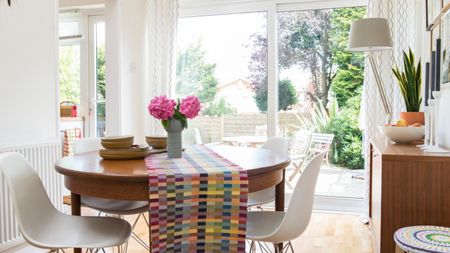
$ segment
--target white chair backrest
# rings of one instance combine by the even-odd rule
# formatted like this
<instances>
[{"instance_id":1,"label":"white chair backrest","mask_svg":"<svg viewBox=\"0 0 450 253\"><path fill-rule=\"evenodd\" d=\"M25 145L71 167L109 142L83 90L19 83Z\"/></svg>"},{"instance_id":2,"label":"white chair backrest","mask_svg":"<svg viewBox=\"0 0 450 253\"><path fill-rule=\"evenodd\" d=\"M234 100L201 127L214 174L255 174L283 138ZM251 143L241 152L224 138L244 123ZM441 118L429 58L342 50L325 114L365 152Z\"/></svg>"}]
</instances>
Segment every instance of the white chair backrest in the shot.
<instances>
[{"instance_id":1,"label":"white chair backrest","mask_svg":"<svg viewBox=\"0 0 450 253\"><path fill-rule=\"evenodd\" d=\"M292 156L293 155L306 155L311 145L312 136L312 132L309 130L300 130L296 132L295 131L293 138L291 149Z\"/></svg>"},{"instance_id":2,"label":"white chair backrest","mask_svg":"<svg viewBox=\"0 0 450 253\"><path fill-rule=\"evenodd\" d=\"M101 144L101 140L98 138L83 138L85 139L80 139L75 141L74 144L74 148L73 152L74 154L78 154L88 152L97 151L102 147Z\"/></svg>"},{"instance_id":3,"label":"white chair backrest","mask_svg":"<svg viewBox=\"0 0 450 253\"><path fill-rule=\"evenodd\" d=\"M29 164L23 156L17 153L5 153L0 155L0 171L5 179L12 197L15 213L19 226L20 230L24 237L29 242L33 242L37 235L36 232L36 227L46 226L46 224L52 221L55 216L59 214L59 211L54 207L49 199L46 191L38 175Z\"/></svg>"},{"instance_id":4,"label":"white chair backrest","mask_svg":"<svg viewBox=\"0 0 450 253\"><path fill-rule=\"evenodd\" d=\"M311 139L312 145L314 145L316 147L323 147L324 149L324 151L326 151L325 149L328 149L333 141L334 137L334 135L332 134L314 133L312 135L312 141Z\"/></svg>"},{"instance_id":5,"label":"white chair backrest","mask_svg":"<svg viewBox=\"0 0 450 253\"><path fill-rule=\"evenodd\" d=\"M262 148L271 150L284 155L288 155L289 149L289 139L288 139L284 137L270 137L262 146Z\"/></svg>"},{"instance_id":6,"label":"white chair backrest","mask_svg":"<svg viewBox=\"0 0 450 253\"><path fill-rule=\"evenodd\" d=\"M301 175L295 187L285 216L279 228L270 236L271 240L280 242L292 240L301 235L306 229L309 223L312 213L316 184L320 169L325 153L320 153L312 158Z\"/></svg>"},{"instance_id":7,"label":"white chair backrest","mask_svg":"<svg viewBox=\"0 0 450 253\"><path fill-rule=\"evenodd\" d=\"M201 131L197 128L194 128L194 135L196 144L203 144L202 138L200 132Z\"/></svg>"}]
</instances>

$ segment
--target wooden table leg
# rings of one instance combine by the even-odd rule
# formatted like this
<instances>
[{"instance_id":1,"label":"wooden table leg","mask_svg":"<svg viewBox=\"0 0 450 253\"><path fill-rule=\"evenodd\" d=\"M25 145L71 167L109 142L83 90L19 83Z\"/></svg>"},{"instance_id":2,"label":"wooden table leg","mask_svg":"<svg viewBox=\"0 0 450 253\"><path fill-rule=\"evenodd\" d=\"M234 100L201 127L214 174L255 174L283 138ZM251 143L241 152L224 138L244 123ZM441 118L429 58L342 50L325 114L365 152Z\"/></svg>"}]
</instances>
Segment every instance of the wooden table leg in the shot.
<instances>
[{"instance_id":1,"label":"wooden table leg","mask_svg":"<svg viewBox=\"0 0 450 253\"><path fill-rule=\"evenodd\" d=\"M71 214L76 216L80 216L81 214L81 200L80 195L75 193L71 192ZM74 248L74 253L80 253L82 252L81 248Z\"/></svg>"},{"instance_id":2,"label":"wooden table leg","mask_svg":"<svg viewBox=\"0 0 450 253\"><path fill-rule=\"evenodd\" d=\"M282 173L283 173L282 180L277 186L276 184L275 201L275 210L278 211L284 211L285 205L285 170L283 170ZM282 252L283 247L283 243L279 243L278 245L279 251L277 252Z\"/></svg>"}]
</instances>

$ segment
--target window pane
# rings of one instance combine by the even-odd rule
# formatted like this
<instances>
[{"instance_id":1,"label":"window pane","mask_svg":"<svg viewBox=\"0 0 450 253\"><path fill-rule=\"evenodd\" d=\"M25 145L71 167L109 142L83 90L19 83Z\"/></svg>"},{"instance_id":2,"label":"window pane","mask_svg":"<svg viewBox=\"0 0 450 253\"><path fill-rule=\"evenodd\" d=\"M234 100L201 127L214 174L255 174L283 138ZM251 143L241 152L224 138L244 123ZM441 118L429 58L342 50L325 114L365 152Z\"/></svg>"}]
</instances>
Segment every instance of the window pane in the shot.
<instances>
[{"instance_id":1,"label":"window pane","mask_svg":"<svg viewBox=\"0 0 450 253\"><path fill-rule=\"evenodd\" d=\"M105 22L102 21L95 24L95 39L96 61L96 95L95 93L96 101L96 119L97 137L103 137L105 134L105 100L106 96L105 91Z\"/></svg>"},{"instance_id":2,"label":"window pane","mask_svg":"<svg viewBox=\"0 0 450 253\"><path fill-rule=\"evenodd\" d=\"M177 77L176 88L176 96L180 98L189 95L195 95L199 97L202 103L202 115L190 121L188 131L184 134L185 142L190 143L200 142L200 138L203 143L219 142L228 137L237 137L241 140L249 140L248 136L266 135L267 117L264 106L267 100L259 98L257 86L266 79L267 71L267 14L263 12L252 13L186 18L179 19L176 70ZM259 44L254 45L253 41Z\"/></svg>"},{"instance_id":3,"label":"window pane","mask_svg":"<svg viewBox=\"0 0 450 253\"><path fill-rule=\"evenodd\" d=\"M362 144L362 134L358 126L359 114L364 68L364 55L360 53L351 53L346 50L350 25L352 21L364 17L366 12L365 7L329 9L283 12L279 13L279 108L279 127L281 132L292 139L294 145L300 146L304 145L304 130L315 132L310 152L329 148L329 156L322 169L317 187L316 194L363 198L364 193L363 180L355 178L364 174L359 169L363 169ZM324 141L331 136L322 134L334 134L334 142L330 145ZM293 157L302 153L305 149L297 148ZM288 177L293 174L293 170L287 172Z\"/></svg>"},{"instance_id":4,"label":"window pane","mask_svg":"<svg viewBox=\"0 0 450 253\"><path fill-rule=\"evenodd\" d=\"M80 101L80 47L78 43L74 45L60 46L59 49L59 71L60 93L60 102L67 101L73 102L79 105Z\"/></svg>"}]
</instances>

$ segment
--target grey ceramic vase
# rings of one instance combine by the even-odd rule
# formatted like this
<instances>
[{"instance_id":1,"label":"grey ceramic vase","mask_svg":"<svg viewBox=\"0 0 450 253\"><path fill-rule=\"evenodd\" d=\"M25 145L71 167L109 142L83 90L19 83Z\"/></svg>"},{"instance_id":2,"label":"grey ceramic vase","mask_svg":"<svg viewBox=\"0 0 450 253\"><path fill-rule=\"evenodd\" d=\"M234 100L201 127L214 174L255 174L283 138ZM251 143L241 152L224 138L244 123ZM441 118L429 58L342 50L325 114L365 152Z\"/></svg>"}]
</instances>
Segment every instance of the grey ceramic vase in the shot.
<instances>
[{"instance_id":1,"label":"grey ceramic vase","mask_svg":"<svg viewBox=\"0 0 450 253\"><path fill-rule=\"evenodd\" d=\"M182 122L176 119L173 118L169 119L169 125L168 127L164 127L167 133L167 150L168 158L181 158L182 154L182 133L183 127Z\"/></svg>"}]
</instances>

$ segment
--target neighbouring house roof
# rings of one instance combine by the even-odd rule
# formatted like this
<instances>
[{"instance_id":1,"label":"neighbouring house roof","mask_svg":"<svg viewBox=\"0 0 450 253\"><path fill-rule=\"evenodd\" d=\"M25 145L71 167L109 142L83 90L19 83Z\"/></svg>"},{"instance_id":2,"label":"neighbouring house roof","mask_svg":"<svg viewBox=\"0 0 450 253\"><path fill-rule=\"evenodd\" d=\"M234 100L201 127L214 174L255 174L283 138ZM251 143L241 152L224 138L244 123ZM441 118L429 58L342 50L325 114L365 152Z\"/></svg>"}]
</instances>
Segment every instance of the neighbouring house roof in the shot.
<instances>
[{"instance_id":1,"label":"neighbouring house roof","mask_svg":"<svg viewBox=\"0 0 450 253\"><path fill-rule=\"evenodd\" d=\"M232 81L224 83L218 85L217 98L222 98L229 104L234 108L235 108L238 113L259 112L254 97L254 92L251 87L251 82L243 78L239 78Z\"/></svg>"},{"instance_id":2,"label":"neighbouring house roof","mask_svg":"<svg viewBox=\"0 0 450 253\"><path fill-rule=\"evenodd\" d=\"M226 88L226 87L236 85L243 85L243 87L245 87L249 89L251 89L251 82L249 80L241 78L239 78L228 82L222 83L218 85L218 91L219 91Z\"/></svg>"}]
</instances>

